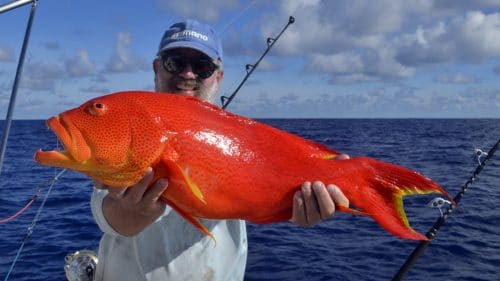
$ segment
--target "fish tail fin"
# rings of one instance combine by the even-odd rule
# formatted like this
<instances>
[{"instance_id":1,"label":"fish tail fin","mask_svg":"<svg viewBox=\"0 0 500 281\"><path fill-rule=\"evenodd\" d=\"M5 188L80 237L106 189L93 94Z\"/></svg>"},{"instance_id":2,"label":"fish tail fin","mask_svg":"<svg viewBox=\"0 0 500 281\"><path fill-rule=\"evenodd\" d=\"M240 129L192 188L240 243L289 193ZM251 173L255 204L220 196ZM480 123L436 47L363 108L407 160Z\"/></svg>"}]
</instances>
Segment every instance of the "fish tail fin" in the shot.
<instances>
[{"instance_id":1,"label":"fish tail fin","mask_svg":"<svg viewBox=\"0 0 500 281\"><path fill-rule=\"evenodd\" d=\"M417 240L428 240L425 236L417 232L411 228L405 213L403 206L403 197L408 195L438 193L444 195L449 201L453 202L452 198L436 183L416 172L399 166L379 161L365 157L361 157L350 160L341 160L348 161L355 167L354 170L361 168L361 177L352 177L357 179L355 183L355 187L350 189L348 193L350 196L346 195L352 204L371 217L381 226L389 232L396 236L406 239Z\"/></svg>"}]
</instances>

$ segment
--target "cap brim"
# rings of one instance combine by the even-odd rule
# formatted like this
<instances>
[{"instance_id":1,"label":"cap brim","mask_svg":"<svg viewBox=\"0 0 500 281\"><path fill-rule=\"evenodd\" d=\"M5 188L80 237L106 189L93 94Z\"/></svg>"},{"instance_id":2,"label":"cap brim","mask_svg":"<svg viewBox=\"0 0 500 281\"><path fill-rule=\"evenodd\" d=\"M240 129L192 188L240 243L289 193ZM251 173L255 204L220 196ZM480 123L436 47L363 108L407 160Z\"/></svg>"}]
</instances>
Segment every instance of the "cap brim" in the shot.
<instances>
[{"instance_id":1,"label":"cap brim","mask_svg":"<svg viewBox=\"0 0 500 281\"><path fill-rule=\"evenodd\" d=\"M215 51L211 50L205 46L196 42L184 41L177 41L179 42L174 42L170 43L166 46L158 51L157 55L159 55L164 52L171 49L180 48L187 48L196 50L208 56L213 60L220 59Z\"/></svg>"}]
</instances>

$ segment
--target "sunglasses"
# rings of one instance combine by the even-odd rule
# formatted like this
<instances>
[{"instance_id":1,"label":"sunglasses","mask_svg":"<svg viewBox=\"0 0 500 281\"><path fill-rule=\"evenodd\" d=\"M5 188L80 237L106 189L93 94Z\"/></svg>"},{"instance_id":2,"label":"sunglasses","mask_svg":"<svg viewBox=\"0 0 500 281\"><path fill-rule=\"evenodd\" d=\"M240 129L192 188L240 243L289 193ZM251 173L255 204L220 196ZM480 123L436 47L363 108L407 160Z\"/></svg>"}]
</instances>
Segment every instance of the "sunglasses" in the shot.
<instances>
[{"instance_id":1,"label":"sunglasses","mask_svg":"<svg viewBox=\"0 0 500 281\"><path fill-rule=\"evenodd\" d=\"M189 63L193 72L201 79L205 79L211 76L219 67L208 57L188 58L179 55L173 54L161 56L163 66L166 71L170 73L175 75L181 73L185 68Z\"/></svg>"}]
</instances>

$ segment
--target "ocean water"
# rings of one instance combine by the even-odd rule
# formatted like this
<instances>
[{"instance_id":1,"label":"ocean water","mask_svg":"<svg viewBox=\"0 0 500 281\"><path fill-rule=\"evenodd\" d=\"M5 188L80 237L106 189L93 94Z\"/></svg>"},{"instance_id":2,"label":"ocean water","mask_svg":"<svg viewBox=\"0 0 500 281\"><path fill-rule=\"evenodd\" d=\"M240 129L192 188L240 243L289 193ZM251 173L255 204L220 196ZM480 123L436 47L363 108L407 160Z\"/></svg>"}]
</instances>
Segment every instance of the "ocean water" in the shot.
<instances>
[{"instance_id":1,"label":"ocean water","mask_svg":"<svg viewBox=\"0 0 500 281\"><path fill-rule=\"evenodd\" d=\"M438 182L453 196L459 191L476 167L475 147L487 151L500 137L500 119L450 119L300 119L288 120L274 119L261 121L321 143L353 156L364 155L405 166L418 171ZM337 213L335 217L312 228L301 228L288 223L265 225L248 224L249 247L246 280L390 280L418 243L399 239L388 234L369 218ZM459 206L442 227L436 238L409 273L406 280L500 280L500 208L500 157L495 155L463 198ZM69 171L62 175L47 199L45 207L8 280L65 280L63 267L65 254L84 249L97 250L101 233L93 221L90 211L89 200L92 188L90 181L80 174ZM0 219L17 211L40 189L40 196L30 209L17 219L0 225L0 278L4 278L47 190L49 182L59 170L38 166L31 158L37 148L52 149L57 145L56 137L45 126L43 121L14 121L0 180ZM412 196L405 200L405 207L411 226L424 234L439 216L438 210L425 207L432 196Z\"/></svg>"}]
</instances>

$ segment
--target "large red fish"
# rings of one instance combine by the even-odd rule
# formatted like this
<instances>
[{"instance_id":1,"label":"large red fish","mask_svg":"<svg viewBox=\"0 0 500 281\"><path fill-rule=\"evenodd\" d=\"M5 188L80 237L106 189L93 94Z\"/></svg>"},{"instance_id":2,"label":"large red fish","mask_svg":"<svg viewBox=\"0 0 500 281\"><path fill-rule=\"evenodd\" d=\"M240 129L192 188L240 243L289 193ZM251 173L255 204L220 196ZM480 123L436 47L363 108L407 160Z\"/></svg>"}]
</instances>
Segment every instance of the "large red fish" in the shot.
<instances>
[{"instance_id":1,"label":"large red fish","mask_svg":"<svg viewBox=\"0 0 500 281\"><path fill-rule=\"evenodd\" d=\"M449 195L436 183L411 170L365 157L358 157L347 160L333 160L338 153L325 146L299 137L244 117L232 114L199 99L171 94L143 92L121 92L93 99L76 108L49 119L47 124L58 136L64 147L64 151L37 151L35 157L38 163L79 171L110 186L125 187L131 186L144 176L148 167L152 165L156 176L169 178L169 186L162 196L163 200L204 233L210 233L196 218L221 219L242 219L256 223L269 223L289 220L291 216L293 196L303 182L319 180L337 185L357 210L345 208L339 210L361 214L367 214L389 232L401 238L419 240L427 239L410 227L403 208L402 197L411 194L441 193L450 200Z\"/></svg>"}]
</instances>

